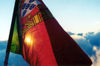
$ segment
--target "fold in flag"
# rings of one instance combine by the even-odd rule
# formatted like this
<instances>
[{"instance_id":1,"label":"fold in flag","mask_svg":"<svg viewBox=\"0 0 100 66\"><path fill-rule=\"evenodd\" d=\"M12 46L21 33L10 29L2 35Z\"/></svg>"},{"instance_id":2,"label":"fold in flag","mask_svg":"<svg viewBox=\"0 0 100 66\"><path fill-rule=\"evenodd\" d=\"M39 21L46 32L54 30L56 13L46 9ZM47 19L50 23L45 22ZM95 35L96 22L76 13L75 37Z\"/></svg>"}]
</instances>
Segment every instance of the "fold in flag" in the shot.
<instances>
[{"instance_id":1,"label":"fold in flag","mask_svg":"<svg viewBox=\"0 0 100 66\"><path fill-rule=\"evenodd\" d=\"M11 46L10 51L19 54L21 54L26 61L31 65L29 66L50 66L67 65L74 65L90 66L92 63L88 56L87 56L77 44L62 28L58 23L54 17L52 15L48 9L45 5L42 0L22 0L20 6L19 12L20 16L19 21L16 17L14 27L13 34L11 42ZM17 27L20 27L21 32L20 32L18 32L19 28ZM20 39L19 37L19 33L20 33L21 37ZM19 24L21 26L16 26ZM16 22L20 21L19 22L19 23ZM21 44L20 42L21 40Z\"/></svg>"}]
</instances>

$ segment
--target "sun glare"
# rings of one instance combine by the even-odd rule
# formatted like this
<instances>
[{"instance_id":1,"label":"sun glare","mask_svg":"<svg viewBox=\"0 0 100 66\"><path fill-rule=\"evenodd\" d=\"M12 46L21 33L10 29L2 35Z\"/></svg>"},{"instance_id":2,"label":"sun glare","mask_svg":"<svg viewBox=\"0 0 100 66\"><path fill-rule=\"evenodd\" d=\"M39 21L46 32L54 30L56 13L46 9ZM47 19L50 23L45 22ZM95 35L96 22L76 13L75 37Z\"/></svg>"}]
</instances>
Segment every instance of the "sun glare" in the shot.
<instances>
[{"instance_id":1,"label":"sun glare","mask_svg":"<svg viewBox=\"0 0 100 66\"><path fill-rule=\"evenodd\" d=\"M34 37L29 34L28 34L26 35L25 36L25 40L24 40L27 45L34 45L32 44L36 41L32 38Z\"/></svg>"},{"instance_id":2,"label":"sun glare","mask_svg":"<svg viewBox=\"0 0 100 66\"><path fill-rule=\"evenodd\" d=\"M26 39L27 43L30 43L31 41L30 37L27 37Z\"/></svg>"}]
</instances>

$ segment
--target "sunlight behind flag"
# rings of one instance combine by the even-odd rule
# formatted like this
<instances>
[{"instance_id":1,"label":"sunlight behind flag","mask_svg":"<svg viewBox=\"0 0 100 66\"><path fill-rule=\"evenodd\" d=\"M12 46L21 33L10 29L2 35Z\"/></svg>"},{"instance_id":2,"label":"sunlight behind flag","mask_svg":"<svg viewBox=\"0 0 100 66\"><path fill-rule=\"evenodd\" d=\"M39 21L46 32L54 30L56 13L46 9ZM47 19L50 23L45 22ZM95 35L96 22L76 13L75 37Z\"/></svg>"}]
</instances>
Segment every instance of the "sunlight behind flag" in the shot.
<instances>
[{"instance_id":1,"label":"sunlight behind flag","mask_svg":"<svg viewBox=\"0 0 100 66\"><path fill-rule=\"evenodd\" d=\"M32 42L31 41L30 37L26 37L26 42L28 43Z\"/></svg>"},{"instance_id":2,"label":"sunlight behind flag","mask_svg":"<svg viewBox=\"0 0 100 66\"><path fill-rule=\"evenodd\" d=\"M31 34L27 34L26 33L24 42L28 45L33 45L35 41L33 37L32 38Z\"/></svg>"}]
</instances>

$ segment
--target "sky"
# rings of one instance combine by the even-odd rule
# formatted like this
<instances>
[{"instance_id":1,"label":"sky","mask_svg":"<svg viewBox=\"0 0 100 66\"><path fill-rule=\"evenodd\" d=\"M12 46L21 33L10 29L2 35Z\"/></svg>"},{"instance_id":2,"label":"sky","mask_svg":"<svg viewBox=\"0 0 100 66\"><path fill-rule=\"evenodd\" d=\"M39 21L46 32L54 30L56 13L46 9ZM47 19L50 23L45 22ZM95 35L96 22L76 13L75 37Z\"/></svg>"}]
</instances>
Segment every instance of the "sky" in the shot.
<instances>
[{"instance_id":1,"label":"sky","mask_svg":"<svg viewBox=\"0 0 100 66\"><path fill-rule=\"evenodd\" d=\"M7 40L9 35L10 28L12 17L14 5L14 0L1 0L0 3L0 40Z\"/></svg>"},{"instance_id":2,"label":"sky","mask_svg":"<svg viewBox=\"0 0 100 66\"><path fill-rule=\"evenodd\" d=\"M100 0L51 0L53 1L49 0L51 1L47 0L43 0L45 3L49 8L53 14L62 26L66 31L70 31L75 33L79 33L83 32L81 33L91 32L100 31L100 25L99 27L100 23Z\"/></svg>"},{"instance_id":3,"label":"sky","mask_svg":"<svg viewBox=\"0 0 100 66\"><path fill-rule=\"evenodd\" d=\"M100 0L43 0L44 2L47 6L54 16L58 21L65 31L69 32L68 33L77 43L83 50L91 59L93 61L93 65L91 66L99 66L100 64ZM1 1L0 2L0 41L5 40L7 40L9 35L9 32L11 24L13 10L14 6L14 2L16 1L12 0L3 0ZM23 60L22 56L11 53L10 52L9 66L16 66L20 65L22 66L23 64L27 66L29 65ZM4 66L2 65L4 61L6 48L7 46L7 41L6 43L4 42L5 43L0 42L0 59L1 57L0 62L1 66ZM22 61L23 62L18 62L18 61ZM15 61L17 62L12 62Z\"/></svg>"},{"instance_id":4,"label":"sky","mask_svg":"<svg viewBox=\"0 0 100 66\"><path fill-rule=\"evenodd\" d=\"M68 32L79 33L95 32L99 32L100 30L100 25L99 27L100 23L100 0L43 0L44 2L52 13L57 20L64 30ZM7 40L8 38L11 24L12 16L14 5L15 0L3 0L1 1L0 2L0 40Z\"/></svg>"}]
</instances>

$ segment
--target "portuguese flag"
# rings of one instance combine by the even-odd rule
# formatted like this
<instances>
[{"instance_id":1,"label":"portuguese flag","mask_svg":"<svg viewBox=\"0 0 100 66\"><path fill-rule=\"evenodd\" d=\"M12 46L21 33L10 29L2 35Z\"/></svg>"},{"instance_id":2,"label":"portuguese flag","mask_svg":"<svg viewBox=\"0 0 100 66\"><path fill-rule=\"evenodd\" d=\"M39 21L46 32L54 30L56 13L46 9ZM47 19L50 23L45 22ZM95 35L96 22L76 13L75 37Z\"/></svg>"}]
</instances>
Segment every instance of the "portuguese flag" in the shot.
<instances>
[{"instance_id":1,"label":"portuguese flag","mask_svg":"<svg viewBox=\"0 0 100 66\"><path fill-rule=\"evenodd\" d=\"M51 13L45 5L42 0L22 0L19 7L17 6L16 5L15 11L12 22L13 23L11 28L12 28L10 33L10 37L8 43L7 52L5 62L6 65L8 63L6 62L10 51L14 53L21 54L26 61L31 65L29 66L49 66L70 65L74 65L90 66L92 63L90 59L82 50L77 44L62 28L58 23L56 19L55 19ZM20 1L17 0L15 1L18 1L17 3ZM17 12L16 14L16 10L17 8Z\"/></svg>"},{"instance_id":2,"label":"portuguese flag","mask_svg":"<svg viewBox=\"0 0 100 66\"><path fill-rule=\"evenodd\" d=\"M14 53L20 53L20 47L18 35L17 26L17 18L15 21L13 34L11 45L11 50L10 51Z\"/></svg>"}]
</instances>

